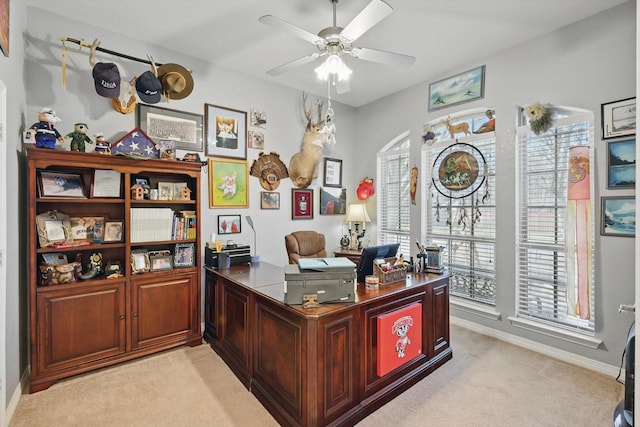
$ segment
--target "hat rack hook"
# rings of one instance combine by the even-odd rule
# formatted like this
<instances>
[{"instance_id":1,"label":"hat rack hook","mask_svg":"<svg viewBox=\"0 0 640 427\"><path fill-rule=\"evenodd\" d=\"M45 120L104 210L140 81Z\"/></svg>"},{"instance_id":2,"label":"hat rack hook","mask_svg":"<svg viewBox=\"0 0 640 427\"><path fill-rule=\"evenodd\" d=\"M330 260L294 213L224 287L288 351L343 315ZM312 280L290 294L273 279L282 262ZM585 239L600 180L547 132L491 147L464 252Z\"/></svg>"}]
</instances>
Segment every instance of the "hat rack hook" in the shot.
<instances>
[{"instance_id":1,"label":"hat rack hook","mask_svg":"<svg viewBox=\"0 0 640 427\"><path fill-rule=\"evenodd\" d=\"M130 60L147 64L152 66L152 61L145 59L132 56L111 50L97 46L95 50ZM82 47L92 48L93 44L84 40L79 40L74 38L64 37L60 37L60 40L65 48L65 42L74 43ZM164 64L155 63L156 66L160 66ZM190 72L193 70L189 70Z\"/></svg>"}]
</instances>

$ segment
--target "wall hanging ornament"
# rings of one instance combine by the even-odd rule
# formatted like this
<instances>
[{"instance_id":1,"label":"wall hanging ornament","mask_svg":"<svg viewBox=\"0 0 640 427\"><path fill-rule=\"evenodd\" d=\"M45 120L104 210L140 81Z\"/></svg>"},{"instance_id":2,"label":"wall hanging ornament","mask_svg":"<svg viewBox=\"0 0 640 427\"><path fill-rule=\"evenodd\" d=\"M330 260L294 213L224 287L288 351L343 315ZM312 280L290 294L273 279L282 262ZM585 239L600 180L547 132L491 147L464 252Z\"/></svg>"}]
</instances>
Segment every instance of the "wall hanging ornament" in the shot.
<instances>
[{"instance_id":1,"label":"wall hanging ornament","mask_svg":"<svg viewBox=\"0 0 640 427\"><path fill-rule=\"evenodd\" d=\"M524 111L529 119L532 132L537 135L540 135L546 132L551 128L552 124L552 112L550 108L544 106L538 102L537 102L529 106L525 107Z\"/></svg>"},{"instance_id":2,"label":"wall hanging ornament","mask_svg":"<svg viewBox=\"0 0 640 427\"><path fill-rule=\"evenodd\" d=\"M418 177L418 170L417 166L413 166L411 170L410 190L411 202L414 205L416 205L416 201L415 198L417 189Z\"/></svg>"},{"instance_id":3,"label":"wall hanging ornament","mask_svg":"<svg viewBox=\"0 0 640 427\"><path fill-rule=\"evenodd\" d=\"M262 187L267 190L272 191L278 188L280 184L280 180L289 176L286 165L280 160L279 155L275 152L271 152L268 154L261 152L259 154L259 158L254 161L250 169L250 175L259 178Z\"/></svg>"},{"instance_id":4,"label":"wall hanging ornament","mask_svg":"<svg viewBox=\"0 0 640 427\"><path fill-rule=\"evenodd\" d=\"M480 150L470 144L462 143L455 143L442 150L435 159L432 168L432 181L433 185L438 192L444 196L450 198L463 198L473 194L482 186L486 179L488 173L487 168L487 164L483 155Z\"/></svg>"},{"instance_id":5,"label":"wall hanging ornament","mask_svg":"<svg viewBox=\"0 0 640 427\"><path fill-rule=\"evenodd\" d=\"M374 182L374 178L364 177L359 184L356 190L356 195L359 200L365 201L371 196L375 193Z\"/></svg>"}]
</instances>

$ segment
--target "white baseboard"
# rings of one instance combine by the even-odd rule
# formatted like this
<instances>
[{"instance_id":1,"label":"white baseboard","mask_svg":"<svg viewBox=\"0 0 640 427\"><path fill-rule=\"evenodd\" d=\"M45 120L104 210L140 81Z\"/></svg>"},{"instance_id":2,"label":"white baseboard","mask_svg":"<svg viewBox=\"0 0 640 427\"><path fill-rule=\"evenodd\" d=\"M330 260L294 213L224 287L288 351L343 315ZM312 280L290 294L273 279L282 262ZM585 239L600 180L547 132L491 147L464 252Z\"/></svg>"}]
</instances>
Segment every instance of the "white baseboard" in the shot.
<instances>
[{"instance_id":1,"label":"white baseboard","mask_svg":"<svg viewBox=\"0 0 640 427\"><path fill-rule=\"evenodd\" d=\"M8 426L10 423L14 413L17 407L24 390L28 387L29 369L26 369L23 374L21 378L20 382L16 388L13 393L6 409L6 419L4 425Z\"/></svg>"},{"instance_id":2,"label":"white baseboard","mask_svg":"<svg viewBox=\"0 0 640 427\"><path fill-rule=\"evenodd\" d=\"M451 316L451 324L465 328L500 340L562 361L578 366L615 378L617 377L620 371L620 367L610 365L546 345L510 334L453 316ZM624 382L624 368L621 374L620 380Z\"/></svg>"}]
</instances>

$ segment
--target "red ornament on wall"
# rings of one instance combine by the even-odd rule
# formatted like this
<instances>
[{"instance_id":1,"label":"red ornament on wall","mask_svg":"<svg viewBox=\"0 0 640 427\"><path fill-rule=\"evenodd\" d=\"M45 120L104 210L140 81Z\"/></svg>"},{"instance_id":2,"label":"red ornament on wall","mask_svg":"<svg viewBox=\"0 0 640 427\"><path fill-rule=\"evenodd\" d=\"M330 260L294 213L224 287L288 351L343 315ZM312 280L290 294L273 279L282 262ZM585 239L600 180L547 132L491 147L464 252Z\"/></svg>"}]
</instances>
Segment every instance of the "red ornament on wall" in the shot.
<instances>
[{"instance_id":1,"label":"red ornament on wall","mask_svg":"<svg viewBox=\"0 0 640 427\"><path fill-rule=\"evenodd\" d=\"M374 179L366 177L359 184L356 191L356 195L359 200L364 201L366 200L375 193L374 183Z\"/></svg>"}]
</instances>

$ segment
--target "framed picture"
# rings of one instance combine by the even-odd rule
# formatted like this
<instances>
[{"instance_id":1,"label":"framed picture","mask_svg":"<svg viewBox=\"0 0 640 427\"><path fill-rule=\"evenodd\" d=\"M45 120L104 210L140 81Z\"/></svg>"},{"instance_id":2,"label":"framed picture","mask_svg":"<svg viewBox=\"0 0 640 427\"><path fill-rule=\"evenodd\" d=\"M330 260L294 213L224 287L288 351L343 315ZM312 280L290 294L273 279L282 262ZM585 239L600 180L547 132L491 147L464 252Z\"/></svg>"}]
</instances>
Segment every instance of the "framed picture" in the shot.
<instances>
[{"instance_id":1,"label":"framed picture","mask_svg":"<svg viewBox=\"0 0 640 427\"><path fill-rule=\"evenodd\" d=\"M74 240L93 240L94 229L96 225L104 226L104 217L100 216L92 217L70 216L69 220L70 224L71 234Z\"/></svg>"},{"instance_id":2,"label":"framed picture","mask_svg":"<svg viewBox=\"0 0 640 427\"><path fill-rule=\"evenodd\" d=\"M9 9L10 0L0 0L0 48L5 56L8 57L9 55L9 17L10 7Z\"/></svg>"},{"instance_id":3,"label":"framed picture","mask_svg":"<svg viewBox=\"0 0 640 427\"><path fill-rule=\"evenodd\" d=\"M162 140L158 142L159 150L159 158L162 160L176 160L176 141L172 140Z\"/></svg>"},{"instance_id":4,"label":"framed picture","mask_svg":"<svg viewBox=\"0 0 640 427\"><path fill-rule=\"evenodd\" d=\"M603 139L613 138L631 135L635 135L636 123L636 97L603 104L601 105L602 121Z\"/></svg>"},{"instance_id":5,"label":"framed picture","mask_svg":"<svg viewBox=\"0 0 640 427\"><path fill-rule=\"evenodd\" d=\"M205 104L205 129L206 151L206 156L223 157L241 159L247 159L247 114L246 112L210 104Z\"/></svg>"},{"instance_id":6,"label":"framed picture","mask_svg":"<svg viewBox=\"0 0 640 427\"><path fill-rule=\"evenodd\" d=\"M484 98L485 65L478 67L433 83L429 84L429 99L428 110L433 111Z\"/></svg>"},{"instance_id":7,"label":"framed picture","mask_svg":"<svg viewBox=\"0 0 640 427\"><path fill-rule=\"evenodd\" d=\"M158 199L161 200L173 200L175 187L173 182L158 182Z\"/></svg>"},{"instance_id":8,"label":"framed picture","mask_svg":"<svg viewBox=\"0 0 640 427\"><path fill-rule=\"evenodd\" d=\"M320 190L320 207L319 211L321 215L346 215L346 188L328 188L322 187Z\"/></svg>"},{"instance_id":9,"label":"framed picture","mask_svg":"<svg viewBox=\"0 0 640 427\"><path fill-rule=\"evenodd\" d=\"M157 271L168 270L173 268L173 260L170 251L166 250L167 251L159 251L149 252L150 271Z\"/></svg>"},{"instance_id":10,"label":"framed picture","mask_svg":"<svg viewBox=\"0 0 640 427\"><path fill-rule=\"evenodd\" d=\"M280 209L280 192L275 192L261 191L261 203L260 205L261 209L273 209L275 210Z\"/></svg>"},{"instance_id":11,"label":"framed picture","mask_svg":"<svg viewBox=\"0 0 640 427\"><path fill-rule=\"evenodd\" d=\"M330 158L324 158L324 187L335 187L339 188L342 187L342 160Z\"/></svg>"},{"instance_id":12,"label":"framed picture","mask_svg":"<svg viewBox=\"0 0 640 427\"><path fill-rule=\"evenodd\" d=\"M176 244L174 252L174 267L191 267L195 266L195 247L194 243L180 243Z\"/></svg>"},{"instance_id":13,"label":"framed picture","mask_svg":"<svg viewBox=\"0 0 640 427\"><path fill-rule=\"evenodd\" d=\"M132 185L139 184L150 187L151 183L151 182L148 176L140 175L131 175L131 180L130 184Z\"/></svg>"},{"instance_id":14,"label":"framed picture","mask_svg":"<svg viewBox=\"0 0 640 427\"><path fill-rule=\"evenodd\" d=\"M173 199L176 200L191 200L190 193L191 195L191 191L189 190L185 192L184 189L188 189L188 184L185 182L177 182L179 183L174 183L173 194Z\"/></svg>"},{"instance_id":15,"label":"framed picture","mask_svg":"<svg viewBox=\"0 0 640 427\"><path fill-rule=\"evenodd\" d=\"M141 129L158 144L162 140L170 140L175 141L176 148L191 151L203 152L203 117L201 115L164 108L138 103L137 110L137 125Z\"/></svg>"},{"instance_id":16,"label":"framed picture","mask_svg":"<svg viewBox=\"0 0 640 427\"><path fill-rule=\"evenodd\" d=\"M91 190L91 198L117 198L121 197L121 176L120 172L112 170L104 170L96 169L94 172Z\"/></svg>"},{"instance_id":17,"label":"framed picture","mask_svg":"<svg viewBox=\"0 0 640 427\"><path fill-rule=\"evenodd\" d=\"M93 226L93 231L92 242L95 244L100 244L103 242L104 234L104 224L97 224Z\"/></svg>"},{"instance_id":18,"label":"framed picture","mask_svg":"<svg viewBox=\"0 0 640 427\"><path fill-rule=\"evenodd\" d=\"M148 251L144 249L137 249L131 251L131 261L132 273L135 274L149 272L150 270L150 262L149 258Z\"/></svg>"},{"instance_id":19,"label":"framed picture","mask_svg":"<svg viewBox=\"0 0 640 427\"><path fill-rule=\"evenodd\" d=\"M313 219L313 189L292 189L292 220L301 219Z\"/></svg>"},{"instance_id":20,"label":"framed picture","mask_svg":"<svg viewBox=\"0 0 640 427\"><path fill-rule=\"evenodd\" d=\"M635 139L620 141L608 141L608 165L607 170L608 176L607 187L611 189L620 188L635 188L636 180L636 143Z\"/></svg>"},{"instance_id":21,"label":"framed picture","mask_svg":"<svg viewBox=\"0 0 640 427\"><path fill-rule=\"evenodd\" d=\"M123 221L106 221L104 227L104 236L103 240L106 244L106 242L119 242L123 241Z\"/></svg>"},{"instance_id":22,"label":"framed picture","mask_svg":"<svg viewBox=\"0 0 640 427\"><path fill-rule=\"evenodd\" d=\"M218 215L218 235L229 234L236 234L241 232L241 215Z\"/></svg>"},{"instance_id":23,"label":"framed picture","mask_svg":"<svg viewBox=\"0 0 640 427\"><path fill-rule=\"evenodd\" d=\"M229 159L209 159L208 166L210 208L249 208L249 198L248 164L246 161Z\"/></svg>"},{"instance_id":24,"label":"framed picture","mask_svg":"<svg viewBox=\"0 0 640 427\"><path fill-rule=\"evenodd\" d=\"M635 226L636 204L635 197L631 196L625 197L601 197L602 204L601 211L601 235L616 236L635 237Z\"/></svg>"},{"instance_id":25,"label":"framed picture","mask_svg":"<svg viewBox=\"0 0 640 427\"><path fill-rule=\"evenodd\" d=\"M267 122L267 113L264 111L257 109L251 109L250 115L251 121L250 119L251 126L263 128L266 128Z\"/></svg>"},{"instance_id":26,"label":"framed picture","mask_svg":"<svg viewBox=\"0 0 640 427\"><path fill-rule=\"evenodd\" d=\"M40 171L39 176L39 181L40 197L59 197L82 198L86 198L84 191L82 177L77 174L64 173L47 171Z\"/></svg>"}]
</instances>

